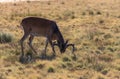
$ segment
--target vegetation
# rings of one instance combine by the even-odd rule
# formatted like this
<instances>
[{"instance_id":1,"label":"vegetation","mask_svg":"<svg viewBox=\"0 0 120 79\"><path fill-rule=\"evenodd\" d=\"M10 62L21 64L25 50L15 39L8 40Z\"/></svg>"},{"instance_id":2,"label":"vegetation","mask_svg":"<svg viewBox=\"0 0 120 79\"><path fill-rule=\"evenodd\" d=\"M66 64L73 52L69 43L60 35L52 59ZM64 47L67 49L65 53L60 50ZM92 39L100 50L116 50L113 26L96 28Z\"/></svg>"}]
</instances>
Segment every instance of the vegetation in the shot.
<instances>
[{"instance_id":1,"label":"vegetation","mask_svg":"<svg viewBox=\"0 0 120 79\"><path fill-rule=\"evenodd\" d=\"M119 11L120 0L70 0L72 1L64 0L57 0L47 1L41 1L40 2L36 1L32 2L30 1L26 2L14 3L1 3L0 6L0 79L119 79L120 77L120 22L120 9ZM50 19L56 21L65 39L69 39L70 43L74 43L75 45L75 53L77 57L75 59L71 53L71 46L65 53L61 54L59 51L58 47L55 47L56 53L57 56L53 58L52 53L53 53L49 44L47 51L47 56L46 60L41 58L43 52L44 54L45 38L40 37L36 37L33 42L34 47L38 53L37 55L33 53L33 58L32 62L25 64L21 64L19 61L19 57L21 53L21 48L19 42L23 34L23 31L21 27L20 28L20 23L23 18L30 16L35 16ZM27 43L28 39L24 42L25 50L26 55L31 55L32 52L29 47Z\"/></svg>"},{"instance_id":2,"label":"vegetation","mask_svg":"<svg viewBox=\"0 0 120 79\"><path fill-rule=\"evenodd\" d=\"M11 42L13 38L10 34L2 33L0 35L0 43L7 43Z\"/></svg>"}]
</instances>

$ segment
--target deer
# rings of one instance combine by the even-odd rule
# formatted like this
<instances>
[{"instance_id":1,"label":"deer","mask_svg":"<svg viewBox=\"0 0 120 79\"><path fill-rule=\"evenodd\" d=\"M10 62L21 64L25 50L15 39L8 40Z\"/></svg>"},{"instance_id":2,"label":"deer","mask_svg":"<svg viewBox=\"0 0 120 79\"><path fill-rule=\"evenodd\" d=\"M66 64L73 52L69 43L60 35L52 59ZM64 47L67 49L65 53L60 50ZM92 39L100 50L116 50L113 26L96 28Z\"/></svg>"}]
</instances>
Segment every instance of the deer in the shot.
<instances>
[{"instance_id":1,"label":"deer","mask_svg":"<svg viewBox=\"0 0 120 79\"><path fill-rule=\"evenodd\" d=\"M65 41L62 34L59 29L58 26L55 21L46 19L45 18L35 17L27 17L23 18L20 24L20 25L22 28L24 32L24 34L20 41L21 48L21 52L22 52L20 56L20 62L24 62L25 57L23 43L27 38L28 36L29 38L28 46L29 44L29 46L35 54L37 54L36 50L33 48L32 43L33 40L35 36L39 36L46 37L45 48L44 47L45 53L46 55L46 51L48 44L49 43L52 49L53 53L53 55L57 55L56 54L54 46L58 46L59 49L61 53L64 53L69 46L72 46L73 49L72 50L73 55L75 56L74 51L75 49L74 44L68 44L68 41L70 40L67 40ZM52 42L55 41L57 42Z\"/></svg>"}]
</instances>

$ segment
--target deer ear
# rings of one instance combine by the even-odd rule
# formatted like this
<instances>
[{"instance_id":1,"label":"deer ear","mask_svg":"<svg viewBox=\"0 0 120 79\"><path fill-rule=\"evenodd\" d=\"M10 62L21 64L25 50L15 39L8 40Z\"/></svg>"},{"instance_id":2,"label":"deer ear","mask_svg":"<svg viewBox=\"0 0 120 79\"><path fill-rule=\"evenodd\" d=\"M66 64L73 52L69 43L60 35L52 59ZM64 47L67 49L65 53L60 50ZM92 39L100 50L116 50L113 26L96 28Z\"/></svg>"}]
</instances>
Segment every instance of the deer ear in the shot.
<instances>
[{"instance_id":1,"label":"deer ear","mask_svg":"<svg viewBox=\"0 0 120 79\"><path fill-rule=\"evenodd\" d=\"M69 41L70 40L66 40L65 45L67 45Z\"/></svg>"},{"instance_id":2,"label":"deer ear","mask_svg":"<svg viewBox=\"0 0 120 79\"><path fill-rule=\"evenodd\" d=\"M59 45L55 42L53 42L53 46L57 46Z\"/></svg>"}]
</instances>

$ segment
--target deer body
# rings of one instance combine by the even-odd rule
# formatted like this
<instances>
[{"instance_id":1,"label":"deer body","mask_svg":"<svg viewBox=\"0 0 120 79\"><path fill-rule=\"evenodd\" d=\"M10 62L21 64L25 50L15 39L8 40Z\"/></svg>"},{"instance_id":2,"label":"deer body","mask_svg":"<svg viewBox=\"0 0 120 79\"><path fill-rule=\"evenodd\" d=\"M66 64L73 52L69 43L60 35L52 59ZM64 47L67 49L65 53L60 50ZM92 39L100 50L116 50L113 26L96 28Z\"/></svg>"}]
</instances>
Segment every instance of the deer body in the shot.
<instances>
[{"instance_id":1,"label":"deer body","mask_svg":"<svg viewBox=\"0 0 120 79\"><path fill-rule=\"evenodd\" d=\"M31 49L36 53L37 53L32 46L32 41L35 35L36 36L42 36L47 38L46 41L45 49L45 53L46 53L46 49L48 45L49 42L51 46L54 53L55 55L54 45L57 45L59 48L61 53L66 51L64 50L69 46L73 46L74 49L74 45L72 44L70 44L67 46L68 41L65 42L63 37L56 23L55 21L54 23L54 21L42 18L34 17L26 17L28 18L24 18L21 22L21 25L24 31L24 34L20 41L22 53L21 58L25 57L24 56L23 43L26 38L30 35L29 39L29 43L28 43ZM51 41L56 40L57 40L57 44L56 44Z\"/></svg>"},{"instance_id":2,"label":"deer body","mask_svg":"<svg viewBox=\"0 0 120 79\"><path fill-rule=\"evenodd\" d=\"M60 32L55 22L53 21L41 18L33 17L30 17L23 19L21 23L21 26L23 26L24 31L29 31L30 33L30 35L37 36L45 36L46 37L52 35L52 36L51 40L53 38L54 39L58 39L57 34L56 36L57 33L56 32L60 33ZM62 36L61 38L63 38Z\"/></svg>"}]
</instances>

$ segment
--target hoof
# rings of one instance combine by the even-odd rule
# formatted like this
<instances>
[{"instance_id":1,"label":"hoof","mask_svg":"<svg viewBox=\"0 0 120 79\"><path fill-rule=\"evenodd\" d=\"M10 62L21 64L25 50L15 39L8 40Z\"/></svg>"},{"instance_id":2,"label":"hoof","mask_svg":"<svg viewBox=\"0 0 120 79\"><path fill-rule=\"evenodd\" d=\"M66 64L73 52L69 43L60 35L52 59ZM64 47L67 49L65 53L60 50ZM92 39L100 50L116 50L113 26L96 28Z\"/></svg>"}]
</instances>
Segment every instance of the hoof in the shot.
<instances>
[{"instance_id":1,"label":"hoof","mask_svg":"<svg viewBox=\"0 0 120 79\"><path fill-rule=\"evenodd\" d=\"M26 58L23 56L22 55L19 59L19 60L23 65L26 61Z\"/></svg>"},{"instance_id":2,"label":"hoof","mask_svg":"<svg viewBox=\"0 0 120 79\"><path fill-rule=\"evenodd\" d=\"M72 60L76 61L77 59L77 57L76 56L72 56Z\"/></svg>"},{"instance_id":3,"label":"hoof","mask_svg":"<svg viewBox=\"0 0 120 79\"><path fill-rule=\"evenodd\" d=\"M53 54L52 57L56 57L56 54Z\"/></svg>"},{"instance_id":4,"label":"hoof","mask_svg":"<svg viewBox=\"0 0 120 79\"><path fill-rule=\"evenodd\" d=\"M33 57L32 58L32 54L31 53L27 53L26 56L26 62L31 62Z\"/></svg>"},{"instance_id":5,"label":"hoof","mask_svg":"<svg viewBox=\"0 0 120 79\"><path fill-rule=\"evenodd\" d=\"M42 59L46 59L46 54L42 53L40 57Z\"/></svg>"},{"instance_id":6,"label":"hoof","mask_svg":"<svg viewBox=\"0 0 120 79\"><path fill-rule=\"evenodd\" d=\"M24 64L28 63L32 61L32 54L28 53L24 56L21 56L19 59L19 61L23 64Z\"/></svg>"}]
</instances>

